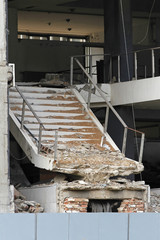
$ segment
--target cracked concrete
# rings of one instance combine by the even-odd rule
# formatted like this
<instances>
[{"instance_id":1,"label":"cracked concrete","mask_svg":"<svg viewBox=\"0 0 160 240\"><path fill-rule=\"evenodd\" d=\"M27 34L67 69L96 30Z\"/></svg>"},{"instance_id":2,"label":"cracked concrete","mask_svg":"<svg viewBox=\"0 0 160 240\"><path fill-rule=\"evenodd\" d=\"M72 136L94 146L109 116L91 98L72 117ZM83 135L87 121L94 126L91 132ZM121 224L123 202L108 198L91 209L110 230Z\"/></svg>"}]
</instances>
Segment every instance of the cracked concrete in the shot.
<instances>
[{"instance_id":1,"label":"cracked concrete","mask_svg":"<svg viewBox=\"0 0 160 240\"><path fill-rule=\"evenodd\" d=\"M54 163L53 167L53 171L63 172L63 173L81 176L84 181L91 182L104 182L111 177L118 176L127 176L131 174L135 174L140 173L143 169L143 165L137 162L132 160L125 157L118 151L111 151L106 149L99 146L87 144L83 144L78 146L69 145L64 149L58 149L57 154L57 162Z\"/></svg>"}]
</instances>

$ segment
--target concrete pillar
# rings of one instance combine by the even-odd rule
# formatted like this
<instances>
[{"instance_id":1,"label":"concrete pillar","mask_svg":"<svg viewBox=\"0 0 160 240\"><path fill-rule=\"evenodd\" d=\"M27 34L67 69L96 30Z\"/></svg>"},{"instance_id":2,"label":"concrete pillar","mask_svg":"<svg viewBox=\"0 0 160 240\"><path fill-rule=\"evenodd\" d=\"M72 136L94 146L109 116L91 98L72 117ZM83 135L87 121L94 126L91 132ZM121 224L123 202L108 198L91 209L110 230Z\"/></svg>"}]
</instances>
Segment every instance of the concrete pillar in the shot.
<instances>
[{"instance_id":1,"label":"concrete pillar","mask_svg":"<svg viewBox=\"0 0 160 240\"><path fill-rule=\"evenodd\" d=\"M130 53L132 50L132 22L131 7L130 0L106 0L108 1L104 1L104 37L105 41L104 46L105 44L104 50L105 54L111 54L112 56L117 55L115 56L120 55L121 60L120 69L121 77L121 81L127 81L131 79L132 79L133 71L133 64L132 55L130 54L126 55L126 53ZM105 82L109 82L111 79L107 76L109 76L109 57L105 57ZM118 81L118 72L117 68L118 64L117 57L114 57L113 59L112 57L113 76L115 76Z\"/></svg>"},{"instance_id":2,"label":"concrete pillar","mask_svg":"<svg viewBox=\"0 0 160 240\"><path fill-rule=\"evenodd\" d=\"M132 22L131 7L130 0L108 0L104 2L104 32L105 46L104 50L105 54L109 53L113 56L114 55L120 55L120 81L127 81L132 79L133 71L133 62L131 54L126 55L126 53L132 52ZM124 129L120 123L111 112L109 122L108 131L110 135L120 149L121 151ZM133 128L134 124L133 125L133 120L132 111L131 107L124 107L118 106L120 107L116 107L117 112L121 115L122 118L129 127ZM126 153L127 157L134 159L134 134L129 133L127 140L128 145ZM107 76L110 76L109 71L109 57L105 55L105 62L104 60L105 70L105 82L109 82L113 80ZM118 82L118 67L117 69L118 63L116 56L112 61L113 72L112 77L114 76Z\"/></svg>"},{"instance_id":3,"label":"concrete pillar","mask_svg":"<svg viewBox=\"0 0 160 240\"><path fill-rule=\"evenodd\" d=\"M7 79L8 72L7 63L7 16L6 1L2 0L0 6L0 59L0 110L1 114L0 129L0 213L9 212L10 210L10 195L9 184L8 163L8 108L7 87L8 86Z\"/></svg>"}]
</instances>

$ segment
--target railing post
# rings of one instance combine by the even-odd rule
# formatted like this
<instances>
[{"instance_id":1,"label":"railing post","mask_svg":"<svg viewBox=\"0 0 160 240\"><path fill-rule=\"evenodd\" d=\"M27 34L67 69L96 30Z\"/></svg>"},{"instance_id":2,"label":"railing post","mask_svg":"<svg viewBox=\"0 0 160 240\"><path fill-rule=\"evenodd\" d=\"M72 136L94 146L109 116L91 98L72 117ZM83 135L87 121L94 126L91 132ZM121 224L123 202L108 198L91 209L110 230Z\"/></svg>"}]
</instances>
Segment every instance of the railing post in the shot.
<instances>
[{"instance_id":1,"label":"railing post","mask_svg":"<svg viewBox=\"0 0 160 240\"><path fill-rule=\"evenodd\" d=\"M38 148L38 155L40 153L41 147L42 131L42 124L40 122L39 129L39 135Z\"/></svg>"},{"instance_id":2,"label":"railing post","mask_svg":"<svg viewBox=\"0 0 160 240\"><path fill-rule=\"evenodd\" d=\"M23 100L22 112L21 123L21 129L23 129L24 118L25 112L25 101Z\"/></svg>"},{"instance_id":3,"label":"railing post","mask_svg":"<svg viewBox=\"0 0 160 240\"><path fill-rule=\"evenodd\" d=\"M126 126L124 129L123 141L122 146L122 154L124 154L125 156L126 148L127 134L127 130L128 130Z\"/></svg>"},{"instance_id":4,"label":"railing post","mask_svg":"<svg viewBox=\"0 0 160 240\"><path fill-rule=\"evenodd\" d=\"M91 96L92 85L93 84L89 83L89 87L88 98L87 107L90 108Z\"/></svg>"},{"instance_id":5,"label":"railing post","mask_svg":"<svg viewBox=\"0 0 160 240\"><path fill-rule=\"evenodd\" d=\"M144 68L145 78L147 78L147 66L145 64Z\"/></svg>"},{"instance_id":6,"label":"railing post","mask_svg":"<svg viewBox=\"0 0 160 240\"><path fill-rule=\"evenodd\" d=\"M118 82L120 82L121 81L120 76L120 55L118 55Z\"/></svg>"},{"instance_id":7,"label":"railing post","mask_svg":"<svg viewBox=\"0 0 160 240\"><path fill-rule=\"evenodd\" d=\"M58 130L56 130L55 133L55 139L54 152L54 161L57 161L57 152L58 138Z\"/></svg>"},{"instance_id":8,"label":"railing post","mask_svg":"<svg viewBox=\"0 0 160 240\"><path fill-rule=\"evenodd\" d=\"M108 125L109 113L109 107L107 105L106 109L105 122L104 129L104 133L107 132Z\"/></svg>"},{"instance_id":9,"label":"railing post","mask_svg":"<svg viewBox=\"0 0 160 240\"><path fill-rule=\"evenodd\" d=\"M135 52L134 55L135 69L135 80L137 80L138 79L137 74L137 69L138 71L137 66L137 52Z\"/></svg>"},{"instance_id":10,"label":"railing post","mask_svg":"<svg viewBox=\"0 0 160 240\"><path fill-rule=\"evenodd\" d=\"M92 86L92 84L89 78L88 80L89 84L89 88L88 97L87 107L90 108L91 94ZM92 77L92 55L90 55L89 58L89 72L91 79Z\"/></svg>"},{"instance_id":11,"label":"railing post","mask_svg":"<svg viewBox=\"0 0 160 240\"><path fill-rule=\"evenodd\" d=\"M146 134L142 133L141 138L140 150L139 157L139 163L142 163L142 159L143 155L144 143L145 135Z\"/></svg>"},{"instance_id":12,"label":"railing post","mask_svg":"<svg viewBox=\"0 0 160 240\"><path fill-rule=\"evenodd\" d=\"M89 58L89 73L92 79L92 71L93 73L92 68L92 55L90 55Z\"/></svg>"},{"instance_id":13,"label":"railing post","mask_svg":"<svg viewBox=\"0 0 160 240\"><path fill-rule=\"evenodd\" d=\"M70 68L70 84L72 87L73 83L73 65L74 57L71 57Z\"/></svg>"},{"instance_id":14,"label":"railing post","mask_svg":"<svg viewBox=\"0 0 160 240\"><path fill-rule=\"evenodd\" d=\"M154 49L151 50L152 54L152 77L155 77L155 60Z\"/></svg>"},{"instance_id":15,"label":"railing post","mask_svg":"<svg viewBox=\"0 0 160 240\"><path fill-rule=\"evenodd\" d=\"M110 56L110 66L109 70L111 71L109 71L110 77L110 82L112 82L112 56Z\"/></svg>"}]
</instances>

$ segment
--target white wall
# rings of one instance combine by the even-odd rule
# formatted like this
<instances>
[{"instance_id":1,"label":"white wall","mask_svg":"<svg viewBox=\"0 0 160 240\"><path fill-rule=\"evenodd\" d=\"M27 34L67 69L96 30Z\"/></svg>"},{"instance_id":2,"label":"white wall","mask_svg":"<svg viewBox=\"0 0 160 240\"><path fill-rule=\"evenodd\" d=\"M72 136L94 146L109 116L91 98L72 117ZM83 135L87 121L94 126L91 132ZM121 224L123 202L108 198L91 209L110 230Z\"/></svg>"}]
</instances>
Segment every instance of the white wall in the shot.
<instances>
[{"instance_id":1,"label":"white wall","mask_svg":"<svg viewBox=\"0 0 160 240\"><path fill-rule=\"evenodd\" d=\"M27 188L23 188L19 189L21 193L25 196L27 200L31 201L35 201L41 204L42 207L44 208L45 212L58 212L57 205L57 185L55 184L53 185L37 185Z\"/></svg>"},{"instance_id":2,"label":"white wall","mask_svg":"<svg viewBox=\"0 0 160 240\"><path fill-rule=\"evenodd\" d=\"M133 81L117 83L111 84L111 102L113 106L123 105L127 104L138 103L148 102L160 100L160 90L159 92L160 86L160 77L157 77L153 78L149 78L141 80L133 80ZM149 104L151 103L146 103L146 108Z\"/></svg>"}]
</instances>

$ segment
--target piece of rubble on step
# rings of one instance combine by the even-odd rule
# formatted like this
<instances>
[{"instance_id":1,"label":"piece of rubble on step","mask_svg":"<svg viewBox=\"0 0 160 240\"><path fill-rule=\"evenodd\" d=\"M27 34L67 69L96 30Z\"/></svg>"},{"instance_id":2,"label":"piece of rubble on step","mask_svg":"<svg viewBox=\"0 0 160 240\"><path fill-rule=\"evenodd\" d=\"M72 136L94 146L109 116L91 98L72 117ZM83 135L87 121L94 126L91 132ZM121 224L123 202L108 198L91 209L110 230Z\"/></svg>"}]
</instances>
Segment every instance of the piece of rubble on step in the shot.
<instances>
[{"instance_id":1,"label":"piece of rubble on step","mask_svg":"<svg viewBox=\"0 0 160 240\"><path fill-rule=\"evenodd\" d=\"M63 173L77 175L83 177L84 180L88 182L103 182L114 176L126 176L132 174L140 173L143 169L143 165L137 162L127 158L122 154L118 151L111 151L103 148L99 146L88 144L82 144L77 146L72 145L68 145L66 148L57 150L57 162L54 163L53 167L53 171L61 172Z\"/></svg>"}]
</instances>

